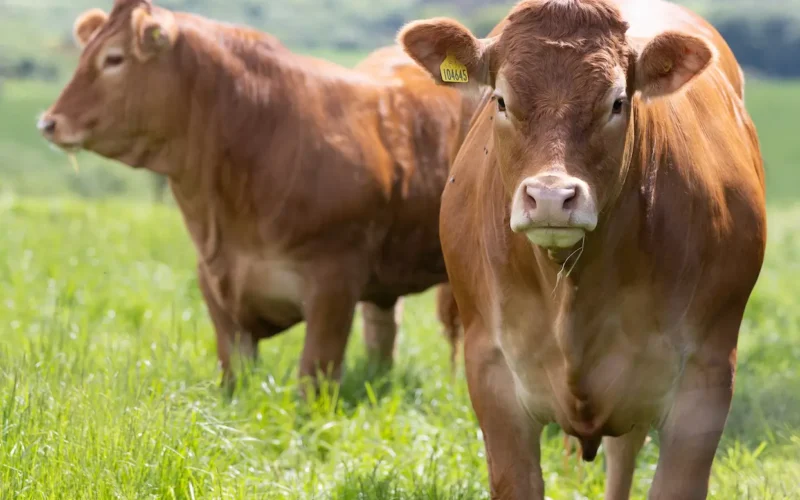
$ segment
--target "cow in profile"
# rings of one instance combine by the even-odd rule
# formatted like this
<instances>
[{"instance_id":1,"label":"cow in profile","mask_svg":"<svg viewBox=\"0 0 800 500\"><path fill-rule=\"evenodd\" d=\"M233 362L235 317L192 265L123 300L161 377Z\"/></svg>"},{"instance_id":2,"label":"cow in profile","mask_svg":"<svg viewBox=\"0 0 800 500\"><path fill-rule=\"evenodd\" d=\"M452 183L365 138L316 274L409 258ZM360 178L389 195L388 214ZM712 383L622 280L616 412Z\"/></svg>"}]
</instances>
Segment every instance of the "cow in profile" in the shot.
<instances>
[{"instance_id":1,"label":"cow in profile","mask_svg":"<svg viewBox=\"0 0 800 500\"><path fill-rule=\"evenodd\" d=\"M82 50L77 70L53 106L41 117L38 126L45 138L66 151L87 150L130 166L165 175L197 251L199 284L216 332L218 356L226 383L234 380L236 360L254 360L259 340L274 336L305 320L307 332L298 374L302 377L325 374L338 379L357 303L363 302L364 333L371 360L383 366L391 364L397 328L395 310L399 299L447 281L438 233L440 194L475 107L456 90L439 87L397 46L380 49L354 70L293 53L267 34L157 7L147 0L117 0L109 14L95 8L78 17L73 32Z\"/></svg>"},{"instance_id":2,"label":"cow in profile","mask_svg":"<svg viewBox=\"0 0 800 500\"><path fill-rule=\"evenodd\" d=\"M440 234L450 281L465 333L464 347L469 393L485 439L493 499L544 499L544 484L540 462L540 434L551 421L580 441L584 460L593 460L602 442L607 460L606 499L628 499L637 455L651 427L660 433L660 453L650 499L705 499L711 468L732 400L738 336L743 314L763 264L766 236L764 171L756 131L743 103L743 75L727 44L707 22L681 7L656 0L521 0L486 39L478 39L459 23L443 18L412 22L398 36L406 51L442 85L482 91L487 97L453 165L442 199ZM466 69L468 82L447 81L444 67Z\"/></svg>"}]
</instances>

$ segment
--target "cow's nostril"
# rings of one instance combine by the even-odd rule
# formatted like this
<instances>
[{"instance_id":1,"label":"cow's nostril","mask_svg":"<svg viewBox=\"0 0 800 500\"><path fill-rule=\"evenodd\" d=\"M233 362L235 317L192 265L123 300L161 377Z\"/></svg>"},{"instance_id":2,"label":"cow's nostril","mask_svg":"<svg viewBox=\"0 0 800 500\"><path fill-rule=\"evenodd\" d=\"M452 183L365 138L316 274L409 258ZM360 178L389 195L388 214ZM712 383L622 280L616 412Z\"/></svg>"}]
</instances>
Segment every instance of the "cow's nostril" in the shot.
<instances>
[{"instance_id":1,"label":"cow's nostril","mask_svg":"<svg viewBox=\"0 0 800 500\"><path fill-rule=\"evenodd\" d=\"M44 133L49 134L53 134L56 129L56 120L49 118L47 119L43 119L39 121L38 126L39 130Z\"/></svg>"},{"instance_id":2,"label":"cow's nostril","mask_svg":"<svg viewBox=\"0 0 800 500\"><path fill-rule=\"evenodd\" d=\"M568 210L574 208L574 206L577 202L577 192L573 192L572 194L566 197L563 203L563 208Z\"/></svg>"},{"instance_id":3,"label":"cow's nostril","mask_svg":"<svg viewBox=\"0 0 800 500\"><path fill-rule=\"evenodd\" d=\"M532 188L527 188L525 192L527 194L526 199L527 202L525 207L529 210L535 210L537 207L537 202L535 194L535 190L531 189Z\"/></svg>"}]
</instances>

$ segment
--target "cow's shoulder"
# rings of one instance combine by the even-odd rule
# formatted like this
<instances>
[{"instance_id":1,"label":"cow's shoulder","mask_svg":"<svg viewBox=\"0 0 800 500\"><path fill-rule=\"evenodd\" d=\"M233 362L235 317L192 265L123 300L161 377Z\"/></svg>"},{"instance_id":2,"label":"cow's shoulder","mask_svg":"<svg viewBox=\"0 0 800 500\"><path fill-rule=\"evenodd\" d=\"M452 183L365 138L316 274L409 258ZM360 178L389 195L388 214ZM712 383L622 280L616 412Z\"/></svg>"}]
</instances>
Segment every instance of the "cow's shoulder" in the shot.
<instances>
[{"instance_id":1,"label":"cow's shoulder","mask_svg":"<svg viewBox=\"0 0 800 500\"><path fill-rule=\"evenodd\" d=\"M449 174L442 196L440 222L442 247L452 276L468 277L470 283L453 284L460 294L476 294L469 298L458 299L473 302L473 308L478 308L477 298L487 286L486 255L505 243L504 225L505 213L502 196L501 180L497 174L496 158L493 152L491 107L487 107L477 115L469 132L464 140Z\"/></svg>"}]
</instances>

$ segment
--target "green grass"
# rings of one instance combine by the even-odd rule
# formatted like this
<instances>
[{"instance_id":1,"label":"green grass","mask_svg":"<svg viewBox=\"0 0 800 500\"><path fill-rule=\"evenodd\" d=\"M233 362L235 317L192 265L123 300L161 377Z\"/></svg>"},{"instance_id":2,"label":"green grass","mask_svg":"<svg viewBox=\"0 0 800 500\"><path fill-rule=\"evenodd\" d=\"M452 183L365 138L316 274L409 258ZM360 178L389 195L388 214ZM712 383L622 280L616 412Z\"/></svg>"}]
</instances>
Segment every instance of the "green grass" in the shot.
<instances>
[{"instance_id":1,"label":"green grass","mask_svg":"<svg viewBox=\"0 0 800 500\"><path fill-rule=\"evenodd\" d=\"M449 379L448 347L439 332L430 293L409 299L400 336L396 369L384 379L367 378L359 323L352 334L343 386L328 388L319 399L307 403L296 398L295 372L302 343L303 326L260 345L262 361L247 385L229 402L220 395L213 333L194 278L194 254L177 213L170 208L116 201L0 200L0 447L0 498L125 498L412 499L487 499L483 444L473 416L461 367L454 382ZM787 499L800 497L800 308L800 209L773 209L767 262L743 325L735 404L713 473L711 499ZM543 447L543 462L550 499L600 498L603 485L603 455L593 464L580 464L573 458L565 469L561 435L549 428ZM638 464L634 498L644 499L657 456L655 441L646 445Z\"/></svg>"},{"instance_id":2,"label":"green grass","mask_svg":"<svg viewBox=\"0 0 800 500\"><path fill-rule=\"evenodd\" d=\"M746 106L756 126L764 157L766 174L768 199L774 202L792 202L798 199L800 192L797 188L800 184L800 141L798 137L796 124L800 111L800 82L760 80L748 76L745 88L745 100Z\"/></svg>"}]
</instances>

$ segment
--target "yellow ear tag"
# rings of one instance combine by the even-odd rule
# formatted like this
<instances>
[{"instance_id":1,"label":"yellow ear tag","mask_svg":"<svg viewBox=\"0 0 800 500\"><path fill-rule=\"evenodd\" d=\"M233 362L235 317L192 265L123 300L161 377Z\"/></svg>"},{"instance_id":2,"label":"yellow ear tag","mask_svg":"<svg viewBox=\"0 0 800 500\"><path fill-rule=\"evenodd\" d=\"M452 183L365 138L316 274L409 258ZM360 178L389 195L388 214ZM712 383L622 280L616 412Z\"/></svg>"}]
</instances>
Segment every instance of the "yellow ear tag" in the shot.
<instances>
[{"instance_id":1,"label":"yellow ear tag","mask_svg":"<svg viewBox=\"0 0 800 500\"><path fill-rule=\"evenodd\" d=\"M440 66L441 77L444 82L459 83L467 83L469 79L467 68L452 55L448 55Z\"/></svg>"},{"instance_id":2,"label":"yellow ear tag","mask_svg":"<svg viewBox=\"0 0 800 500\"><path fill-rule=\"evenodd\" d=\"M671 60L667 60L663 62L662 69L662 74L666 75L667 74L672 70L673 66L673 62Z\"/></svg>"},{"instance_id":3,"label":"yellow ear tag","mask_svg":"<svg viewBox=\"0 0 800 500\"><path fill-rule=\"evenodd\" d=\"M161 35L161 31L159 27L157 27L152 30L151 35L152 39L157 42L159 41Z\"/></svg>"}]
</instances>

